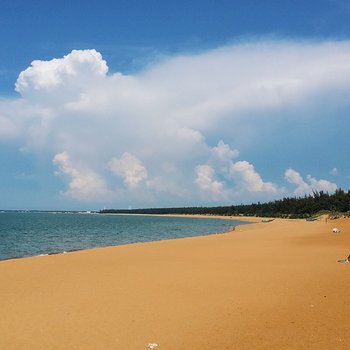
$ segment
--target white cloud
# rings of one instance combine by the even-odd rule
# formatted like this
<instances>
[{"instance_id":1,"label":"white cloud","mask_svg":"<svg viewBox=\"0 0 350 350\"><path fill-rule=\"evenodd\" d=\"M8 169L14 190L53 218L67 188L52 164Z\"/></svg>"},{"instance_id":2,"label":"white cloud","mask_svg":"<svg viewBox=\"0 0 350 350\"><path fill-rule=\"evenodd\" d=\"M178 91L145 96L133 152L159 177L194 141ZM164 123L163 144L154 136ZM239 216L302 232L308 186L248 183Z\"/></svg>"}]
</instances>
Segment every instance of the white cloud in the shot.
<instances>
[{"instance_id":1,"label":"white cloud","mask_svg":"<svg viewBox=\"0 0 350 350\"><path fill-rule=\"evenodd\" d=\"M196 168L196 177L195 182L204 194L205 196L209 196L213 200L218 200L222 199L224 192L224 185L222 182L215 180L215 170L211 166L204 164L206 165L198 165Z\"/></svg>"},{"instance_id":2,"label":"white cloud","mask_svg":"<svg viewBox=\"0 0 350 350\"><path fill-rule=\"evenodd\" d=\"M218 145L212 148L212 152L213 156L222 161L227 162L235 158L239 155L239 151L235 149L231 149L229 145L224 143L221 139L218 143Z\"/></svg>"},{"instance_id":3,"label":"white cloud","mask_svg":"<svg viewBox=\"0 0 350 350\"><path fill-rule=\"evenodd\" d=\"M290 183L296 185L296 187L293 193L296 195L300 195L311 194L315 191L322 191L332 193L337 189L337 184L322 179L318 180L310 175L307 175L307 180L305 181L300 174L300 173L291 168L288 168L285 173L285 179Z\"/></svg>"},{"instance_id":4,"label":"white cloud","mask_svg":"<svg viewBox=\"0 0 350 350\"><path fill-rule=\"evenodd\" d=\"M102 200L108 199L112 194L106 187L105 183L98 174L95 173L90 170L82 169L78 169L78 167L73 164L68 153L63 151L62 153L56 154L53 160L54 164L58 166L59 170L56 175L62 174L66 175L70 177L69 190L68 190L62 194L72 198L83 201Z\"/></svg>"},{"instance_id":5,"label":"white cloud","mask_svg":"<svg viewBox=\"0 0 350 350\"><path fill-rule=\"evenodd\" d=\"M65 150L69 156L65 163L59 156L56 165L71 164L60 171L71 177L67 193L75 198L94 198L116 185L106 171L107 163L114 174L123 178L128 189L143 189L160 200L166 199L165 193L183 198L184 194L195 199L198 192L193 186L194 180L202 190L206 188L210 198L240 198L233 194L244 188L252 194L280 193L278 186L264 180L248 161L232 162L240 154L232 145L246 153L257 147L255 137L247 137L248 133L256 134L268 129L272 136L281 132L275 128L277 118L282 123L288 111L290 119L315 118L315 126L322 123L316 119L326 103L329 109L347 105L350 82L350 42L314 42L260 41L229 46L193 55L181 55L156 62L140 72L130 75L108 72L108 65L96 50L75 50L63 57L47 61L36 61L19 75L15 87L22 97L0 100L0 140L12 138L18 147L37 154L44 153L51 158ZM96 195L84 194L84 180ZM171 164L172 172L167 172L162 164ZM114 158L116 153L127 155L119 159ZM265 142L275 142L273 136ZM209 146L220 140L213 149ZM98 184L93 191L93 180ZM289 113L296 107L298 113ZM309 178L307 185L315 180Z\"/></svg>"},{"instance_id":6,"label":"white cloud","mask_svg":"<svg viewBox=\"0 0 350 350\"><path fill-rule=\"evenodd\" d=\"M255 170L253 165L246 161L239 161L232 164L230 168L230 173L231 177L235 180L238 186L248 192L258 193L259 192L265 192L271 194L276 194L278 191L278 186L270 182L264 182L259 174Z\"/></svg>"},{"instance_id":7,"label":"white cloud","mask_svg":"<svg viewBox=\"0 0 350 350\"><path fill-rule=\"evenodd\" d=\"M210 156L207 164L203 164L196 167L196 171L197 177L195 181L198 186L207 196L210 195L212 199L218 200L225 200L234 201L239 198L246 200L253 195L260 197L265 194L269 199L277 194L281 193L285 190L270 182L264 182L261 177L252 164L245 160L234 162L231 160L239 155L239 151L235 149L231 149L229 145L225 144L223 140L220 140L217 146L210 148Z\"/></svg>"},{"instance_id":8,"label":"white cloud","mask_svg":"<svg viewBox=\"0 0 350 350\"><path fill-rule=\"evenodd\" d=\"M15 85L17 90L21 95L26 96L32 94L34 91L38 92L43 91L53 91L61 86L70 84L79 86L83 82L92 82L97 78L104 77L108 70L107 64L102 58L100 53L94 50L74 50L69 54L61 58L48 61L36 60L32 62L30 67L20 73Z\"/></svg>"},{"instance_id":9,"label":"white cloud","mask_svg":"<svg viewBox=\"0 0 350 350\"><path fill-rule=\"evenodd\" d=\"M239 153L238 149L233 149L227 144L222 140L220 140L217 145L210 149L210 156L208 162L215 170L217 173L226 177L229 177L229 170L232 164L233 164L232 159L238 157Z\"/></svg>"},{"instance_id":10,"label":"white cloud","mask_svg":"<svg viewBox=\"0 0 350 350\"><path fill-rule=\"evenodd\" d=\"M141 182L146 179L148 175L146 169L143 165L141 161L135 156L127 152L122 155L120 159L113 158L108 165L110 170L115 174L123 178L126 185L130 188L134 188L138 187Z\"/></svg>"},{"instance_id":11,"label":"white cloud","mask_svg":"<svg viewBox=\"0 0 350 350\"><path fill-rule=\"evenodd\" d=\"M39 105L30 103L27 101L20 99L11 99L7 100L0 100L0 140L3 138L11 139L15 140L19 138L23 144L27 138L30 139L31 148L35 147L45 139L47 135L47 128L49 119L51 119L53 115L49 109ZM29 147L29 144L24 145Z\"/></svg>"}]
</instances>

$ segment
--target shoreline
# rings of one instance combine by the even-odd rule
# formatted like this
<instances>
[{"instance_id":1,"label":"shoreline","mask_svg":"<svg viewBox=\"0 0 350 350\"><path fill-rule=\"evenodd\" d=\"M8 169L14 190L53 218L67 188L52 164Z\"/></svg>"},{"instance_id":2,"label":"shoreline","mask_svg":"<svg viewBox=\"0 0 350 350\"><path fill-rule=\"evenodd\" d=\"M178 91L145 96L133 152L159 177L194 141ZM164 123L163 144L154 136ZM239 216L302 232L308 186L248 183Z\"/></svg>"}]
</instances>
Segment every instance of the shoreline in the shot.
<instances>
[{"instance_id":1,"label":"shoreline","mask_svg":"<svg viewBox=\"0 0 350 350\"><path fill-rule=\"evenodd\" d=\"M155 240L143 241L139 241L127 243L122 243L110 245L104 245L88 248L74 249L70 249L63 251L51 251L34 255L24 256L16 256L3 259L0 259L0 263L4 261L22 259L26 259L44 257L54 255L67 254L81 251L90 250L101 249L111 247L130 245L142 243L148 243L156 241L165 241L177 239L183 239L193 237L204 237L209 235L213 235L222 234L233 232L238 225L234 226L230 226L227 231L213 232L208 234L190 235L186 237L178 237L161 239ZM192 218L205 219L220 219L225 220L240 221L245 222L248 224L250 224L258 221L246 221L247 217L243 217L246 219L239 219L233 216L229 217L216 215L203 215L181 214L130 214L108 213L106 214L98 214L103 215L132 216L143 216L150 217L148 216L163 217ZM258 220L260 218L254 217Z\"/></svg>"},{"instance_id":2,"label":"shoreline","mask_svg":"<svg viewBox=\"0 0 350 350\"><path fill-rule=\"evenodd\" d=\"M261 217L251 216L227 216L221 215L199 214L144 214L124 213L102 213L98 215L108 215L129 216L144 216L169 217L190 218L207 218L220 219L233 220L255 222L259 222L263 219L265 218Z\"/></svg>"},{"instance_id":3,"label":"shoreline","mask_svg":"<svg viewBox=\"0 0 350 350\"><path fill-rule=\"evenodd\" d=\"M350 303L348 275L350 264L338 264L337 260L348 255L350 248L350 219L340 219L327 222L277 219L268 223L255 223L236 227L235 234L226 233L108 247L48 256L44 259L34 258L0 261L0 305L2 312L0 323L0 348L11 350L78 349L82 350L115 349L147 349L150 343L158 344L157 350L268 349L329 349L347 350L350 342L348 310ZM331 232L335 225L342 230L338 235Z\"/></svg>"}]
</instances>

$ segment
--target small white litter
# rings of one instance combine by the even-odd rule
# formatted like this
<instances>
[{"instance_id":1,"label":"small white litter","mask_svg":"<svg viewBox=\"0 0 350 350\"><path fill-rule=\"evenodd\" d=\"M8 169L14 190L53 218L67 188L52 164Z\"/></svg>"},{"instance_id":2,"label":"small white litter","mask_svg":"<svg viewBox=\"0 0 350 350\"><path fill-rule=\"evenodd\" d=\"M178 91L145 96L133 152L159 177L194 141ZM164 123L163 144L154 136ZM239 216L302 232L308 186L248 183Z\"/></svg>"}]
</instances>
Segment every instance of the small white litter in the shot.
<instances>
[{"instance_id":1,"label":"small white litter","mask_svg":"<svg viewBox=\"0 0 350 350\"><path fill-rule=\"evenodd\" d=\"M332 231L334 233L340 233L341 232L340 229L336 228L333 228Z\"/></svg>"},{"instance_id":2,"label":"small white litter","mask_svg":"<svg viewBox=\"0 0 350 350\"><path fill-rule=\"evenodd\" d=\"M149 343L148 346L149 349L156 349L158 346L158 344L156 343Z\"/></svg>"}]
</instances>

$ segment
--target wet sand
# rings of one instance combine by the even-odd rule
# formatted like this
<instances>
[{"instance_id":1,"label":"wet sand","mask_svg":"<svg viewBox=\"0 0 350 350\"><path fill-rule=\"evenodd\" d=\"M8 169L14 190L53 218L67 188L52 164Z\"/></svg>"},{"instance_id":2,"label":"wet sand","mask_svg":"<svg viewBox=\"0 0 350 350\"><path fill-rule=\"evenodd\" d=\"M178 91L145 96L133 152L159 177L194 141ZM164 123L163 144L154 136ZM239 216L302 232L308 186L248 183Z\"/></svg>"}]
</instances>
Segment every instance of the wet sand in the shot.
<instances>
[{"instance_id":1,"label":"wet sand","mask_svg":"<svg viewBox=\"0 0 350 350\"><path fill-rule=\"evenodd\" d=\"M86 350L147 349L149 343L156 343L159 350L258 349L350 349L350 265L336 262L350 254L350 219L308 222L303 220L277 220L267 223L257 223L237 227L235 231L224 234L96 249L65 254L4 261L0 262L0 349L9 350L55 350L82 349ZM342 229L339 234L332 233L333 226Z\"/></svg>"}]
</instances>

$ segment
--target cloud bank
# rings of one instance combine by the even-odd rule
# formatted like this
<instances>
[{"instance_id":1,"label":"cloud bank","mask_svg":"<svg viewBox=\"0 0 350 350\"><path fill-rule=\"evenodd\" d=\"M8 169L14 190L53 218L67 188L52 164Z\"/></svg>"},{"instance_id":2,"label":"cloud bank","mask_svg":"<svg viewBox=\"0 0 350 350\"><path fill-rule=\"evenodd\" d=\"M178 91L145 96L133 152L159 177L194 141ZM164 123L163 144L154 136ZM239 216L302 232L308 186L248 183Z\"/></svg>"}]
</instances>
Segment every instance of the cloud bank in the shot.
<instances>
[{"instance_id":1,"label":"cloud bank","mask_svg":"<svg viewBox=\"0 0 350 350\"><path fill-rule=\"evenodd\" d=\"M101 54L95 50L75 50L63 57L45 61L36 60L26 69L20 73L15 86L20 98L0 101L0 142L15 142L21 149L36 155L42 153L50 154L62 182L62 194L79 201L112 203L123 206L131 198L140 205L187 203L189 197L193 203L241 202L247 199L272 199L281 195L310 193L313 189L333 192L337 184L308 175L306 180L286 162L278 166L279 178L264 178L260 172L268 173L269 164L259 168L246 158L239 146L249 151L254 144L254 136L267 126L277 135L280 131L274 128L275 122L279 125L286 119L314 118L321 109L320 102L327 103L328 108L346 106L350 84L350 42L310 42L261 41L237 44L197 54L170 57L157 62L134 75L110 72Z\"/></svg>"}]
</instances>

